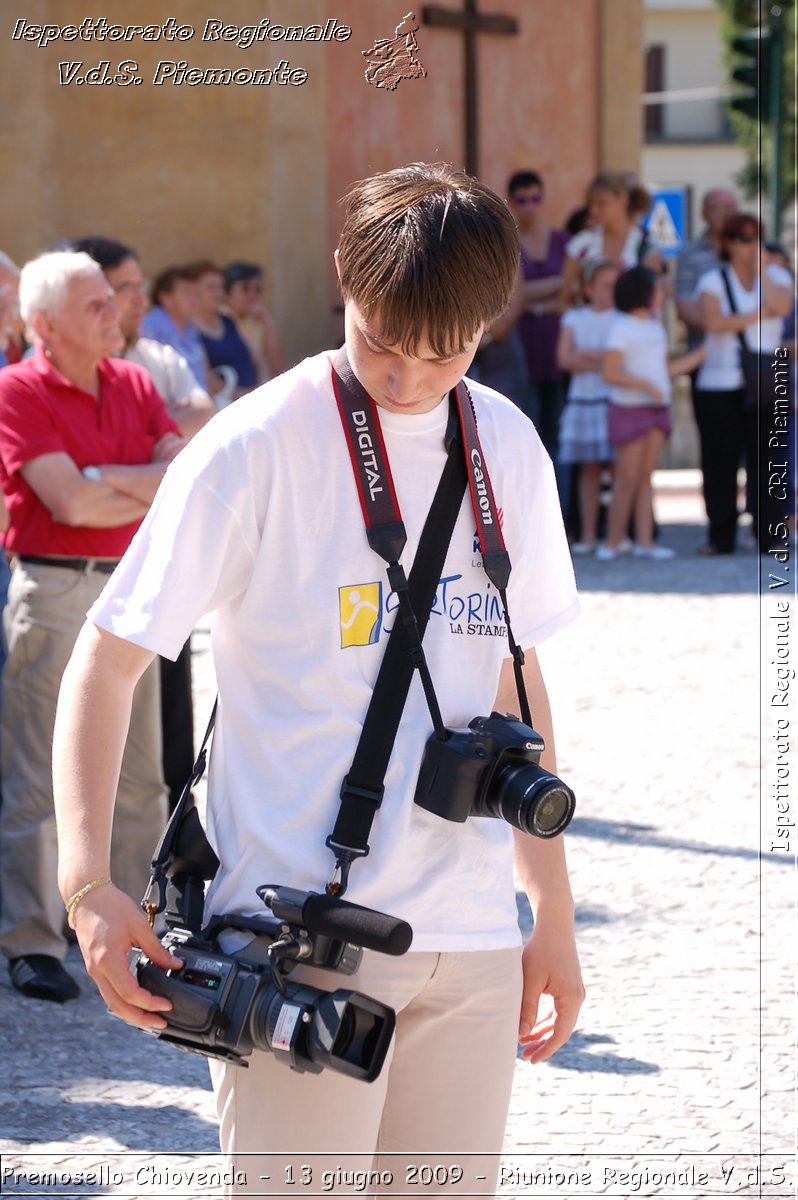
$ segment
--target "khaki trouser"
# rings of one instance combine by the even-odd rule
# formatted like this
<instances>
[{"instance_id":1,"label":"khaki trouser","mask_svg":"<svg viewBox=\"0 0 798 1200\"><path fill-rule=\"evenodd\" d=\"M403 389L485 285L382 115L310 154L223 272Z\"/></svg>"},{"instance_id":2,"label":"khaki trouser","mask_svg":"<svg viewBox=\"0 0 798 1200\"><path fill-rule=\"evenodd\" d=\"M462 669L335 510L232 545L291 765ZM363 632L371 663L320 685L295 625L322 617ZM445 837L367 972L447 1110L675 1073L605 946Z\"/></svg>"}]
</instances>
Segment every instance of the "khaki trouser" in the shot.
<instances>
[{"instance_id":1,"label":"khaki trouser","mask_svg":"<svg viewBox=\"0 0 798 1200\"><path fill-rule=\"evenodd\" d=\"M4 620L8 648L0 724L3 800L0 812L0 880L2 899L0 949L10 958L37 953L64 959L67 945L63 935L65 912L57 887L57 849L51 774L51 749L57 699L62 676L88 609L109 578L98 572L15 561ZM116 884L138 902L146 885L150 860L165 822L166 806L161 767L160 716L157 667L153 663L136 688L115 809L112 845L112 875Z\"/></svg>"},{"instance_id":2,"label":"khaki trouser","mask_svg":"<svg viewBox=\"0 0 798 1200\"><path fill-rule=\"evenodd\" d=\"M520 949L448 953L412 952L398 959L368 951L354 976L300 967L288 978L330 991L340 988L356 990L393 1007L397 1014L396 1033L378 1080L365 1084L326 1067L320 1075L296 1072L267 1052L253 1052L247 1069L210 1060L220 1126L220 1145L226 1156L226 1196L331 1191L336 1195L451 1195L494 1195L515 1066L522 982Z\"/></svg>"}]
</instances>

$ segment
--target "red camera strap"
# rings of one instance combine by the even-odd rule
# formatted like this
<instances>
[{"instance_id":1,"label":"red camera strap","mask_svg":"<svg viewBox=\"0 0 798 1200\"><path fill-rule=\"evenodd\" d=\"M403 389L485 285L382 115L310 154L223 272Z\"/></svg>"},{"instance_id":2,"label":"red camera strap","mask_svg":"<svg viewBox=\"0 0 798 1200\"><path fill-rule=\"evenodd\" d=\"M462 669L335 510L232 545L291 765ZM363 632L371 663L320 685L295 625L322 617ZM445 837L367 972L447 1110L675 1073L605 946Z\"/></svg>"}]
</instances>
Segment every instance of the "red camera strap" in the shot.
<instances>
[{"instance_id":1,"label":"red camera strap","mask_svg":"<svg viewBox=\"0 0 798 1200\"><path fill-rule=\"evenodd\" d=\"M335 358L331 375L340 417L346 438L370 547L389 563L397 562L407 539L395 491L376 405L352 371L345 347L341 347ZM511 568L510 560L505 546L492 487L480 441L474 409L466 385L461 380L454 390L454 401L461 430L469 489L486 575L500 592L506 588Z\"/></svg>"},{"instance_id":2,"label":"red camera strap","mask_svg":"<svg viewBox=\"0 0 798 1200\"><path fill-rule=\"evenodd\" d=\"M390 563L397 562L406 542L406 533L399 509L381 427L375 404L351 369L346 351L342 346L336 357L332 373L332 381L340 417L345 434L369 543L372 549Z\"/></svg>"}]
</instances>

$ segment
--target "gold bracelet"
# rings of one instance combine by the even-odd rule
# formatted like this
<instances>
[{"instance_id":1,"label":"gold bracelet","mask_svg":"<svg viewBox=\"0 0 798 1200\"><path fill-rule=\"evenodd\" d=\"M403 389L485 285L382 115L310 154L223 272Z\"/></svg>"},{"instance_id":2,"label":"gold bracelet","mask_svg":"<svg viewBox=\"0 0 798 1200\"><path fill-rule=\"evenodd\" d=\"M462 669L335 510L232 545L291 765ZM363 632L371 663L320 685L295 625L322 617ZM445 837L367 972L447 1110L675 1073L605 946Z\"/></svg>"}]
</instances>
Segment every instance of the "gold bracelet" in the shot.
<instances>
[{"instance_id":1,"label":"gold bracelet","mask_svg":"<svg viewBox=\"0 0 798 1200\"><path fill-rule=\"evenodd\" d=\"M94 880L87 884L73 895L66 903L67 923L70 929L75 930L74 919L74 915L77 909L84 899L93 891L111 882L111 878L106 876Z\"/></svg>"}]
</instances>

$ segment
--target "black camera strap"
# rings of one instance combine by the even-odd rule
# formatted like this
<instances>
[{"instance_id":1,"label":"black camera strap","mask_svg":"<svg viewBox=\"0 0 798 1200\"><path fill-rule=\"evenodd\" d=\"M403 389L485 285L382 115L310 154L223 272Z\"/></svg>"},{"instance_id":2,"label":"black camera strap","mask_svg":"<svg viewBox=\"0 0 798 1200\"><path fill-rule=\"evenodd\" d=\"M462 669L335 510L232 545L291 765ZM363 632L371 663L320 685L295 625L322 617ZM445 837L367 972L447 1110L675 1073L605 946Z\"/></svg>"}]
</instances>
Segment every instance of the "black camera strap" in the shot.
<instances>
[{"instance_id":1,"label":"black camera strap","mask_svg":"<svg viewBox=\"0 0 798 1200\"><path fill-rule=\"evenodd\" d=\"M215 722L218 705L218 696L214 703L204 736L190 775L172 812L153 856L150 877L141 905L153 926L156 913L163 911L166 903L166 889L168 877L188 867L199 879L212 880L218 868L219 862L203 830L195 804L192 788L198 784L205 772L207 760L207 747Z\"/></svg>"},{"instance_id":2,"label":"black camera strap","mask_svg":"<svg viewBox=\"0 0 798 1200\"><path fill-rule=\"evenodd\" d=\"M480 442L471 398L462 380L450 395L450 416L445 436L448 456L420 538L409 580L398 560L406 543L406 532L398 505L376 405L357 379L343 347L337 354L333 369L333 386L350 455L370 547L388 563L388 581L398 600L397 616L387 644L351 767L341 786L341 803L335 826L326 843L336 857L334 876L327 886L328 893L341 896L346 890L351 862L369 853L368 836L384 793L384 780L415 668L419 670L436 736L447 737L422 647L422 643L467 481L486 573L501 595L523 721L532 723L522 675L523 654L513 639L507 608L506 589L511 567Z\"/></svg>"}]
</instances>

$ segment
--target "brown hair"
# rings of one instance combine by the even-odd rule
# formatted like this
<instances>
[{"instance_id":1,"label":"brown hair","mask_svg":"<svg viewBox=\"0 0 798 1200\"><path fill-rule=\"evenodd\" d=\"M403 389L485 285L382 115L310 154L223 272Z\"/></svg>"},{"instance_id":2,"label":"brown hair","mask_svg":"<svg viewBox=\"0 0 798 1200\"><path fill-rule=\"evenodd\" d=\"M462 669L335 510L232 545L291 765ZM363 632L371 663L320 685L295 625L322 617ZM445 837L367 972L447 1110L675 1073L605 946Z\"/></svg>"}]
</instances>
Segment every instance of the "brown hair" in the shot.
<instances>
[{"instance_id":1,"label":"brown hair","mask_svg":"<svg viewBox=\"0 0 798 1200\"><path fill-rule=\"evenodd\" d=\"M645 188L639 183L630 183L627 173L618 171L614 172L608 171L597 174L591 182L587 190L588 200L592 193L599 191L608 191L617 196L627 195L627 211L631 213L646 212L651 205L651 197Z\"/></svg>"},{"instance_id":2,"label":"brown hair","mask_svg":"<svg viewBox=\"0 0 798 1200\"><path fill-rule=\"evenodd\" d=\"M187 274L186 267L173 265L164 269L157 275L152 284L150 298L154 305L160 305L159 296L170 294L179 282L188 280L193 282L194 278Z\"/></svg>"},{"instance_id":3,"label":"brown hair","mask_svg":"<svg viewBox=\"0 0 798 1200\"><path fill-rule=\"evenodd\" d=\"M761 238L761 225L758 219L753 213L738 212L727 217L721 231L721 247L718 255L722 261L730 261L730 248L729 243L742 235L753 233L757 238Z\"/></svg>"},{"instance_id":4,"label":"brown hair","mask_svg":"<svg viewBox=\"0 0 798 1200\"><path fill-rule=\"evenodd\" d=\"M224 279L224 271L215 263L207 259L205 260L197 260L187 264L180 268L183 278L195 283L203 276L207 274L215 274Z\"/></svg>"},{"instance_id":5,"label":"brown hair","mask_svg":"<svg viewBox=\"0 0 798 1200\"><path fill-rule=\"evenodd\" d=\"M520 253L516 225L504 201L476 179L445 164L419 163L382 173L356 183L345 196L345 220L339 243L340 288L345 301L353 299L367 320L378 318L381 336L389 343L400 344L404 353L413 353L424 336L435 354L444 357L461 352L475 335L505 312L515 281Z\"/></svg>"},{"instance_id":6,"label":"brown hair","mask_svg":"<svg viewBox=\"0 0 798 1200\"><path fill-rule=\"evenodd\" d=\"M619 272L619 265L617 261L607 258L593 258L585 261L581 268L581 275L583 284L588 285L592 284L600 273L609 270Z\"/></svg>"}]
</instances>

